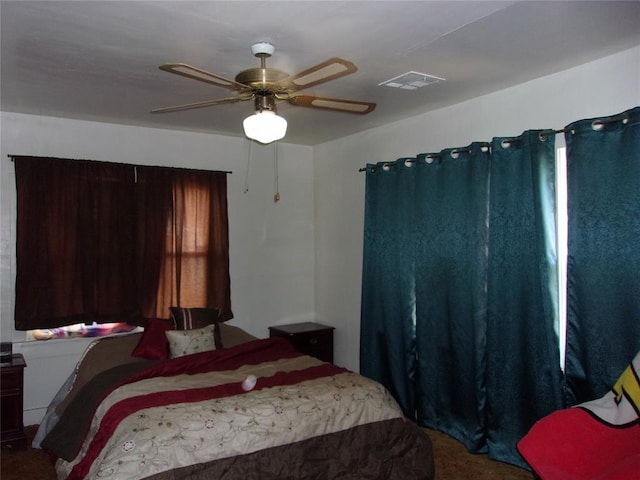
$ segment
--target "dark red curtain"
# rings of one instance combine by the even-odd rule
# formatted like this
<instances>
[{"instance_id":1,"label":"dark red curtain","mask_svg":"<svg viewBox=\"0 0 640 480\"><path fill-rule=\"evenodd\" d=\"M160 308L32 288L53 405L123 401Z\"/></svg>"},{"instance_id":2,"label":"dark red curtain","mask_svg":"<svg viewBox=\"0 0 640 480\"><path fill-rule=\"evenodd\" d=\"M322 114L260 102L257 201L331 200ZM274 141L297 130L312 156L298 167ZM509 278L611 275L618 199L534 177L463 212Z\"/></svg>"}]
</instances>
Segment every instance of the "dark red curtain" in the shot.
<instances>
[{"instance_id":1,"label":"dark red curtain","mask_svg":"<svg viewBox=\"0 0 640 480\"><path fill-rule=\"evenodd\" d=\"M17 189L17 261L15 323L18 330L55 327L77 323L134 322L143 317L167 317L169 305L222 308L225 318L231 318L228 246L228 228L225 173L160 167L150 167L104 162L35 157L14 157Z\"/></svg>"},{"instance_id":2,"label":"dark red curtain","mask_svg":"<svg viewBox=\"0 0 640 480\"><path fill-rule=\"evenodd\" d=\"M165 234L173 205L171 171L167 168L145 167L137 166L136 171L136 202L135 206L136 216L136 277L138 288L138 298L142 317L149 318L153 317L168 318L168 307L163 309L164 302L159 301L158 294L161 274L167 250Z\"/></svg>"},{"instance_id":3,"label":"dark red curtain","mask_svg":"<svg viewBox=\"0 0 640 480\"><path fill-rule=\"evenodd\" d=\"M125 321L136 313L136 293L133 287L134 279L130 274L135 248L133 227L134 169L131 165L86 161L73 161L51 158L21 157L15 159L17 198L17 223L16 238L17 260L15 321L17 329L48 328L77 323Z\"/></svg>"}]
</instances>

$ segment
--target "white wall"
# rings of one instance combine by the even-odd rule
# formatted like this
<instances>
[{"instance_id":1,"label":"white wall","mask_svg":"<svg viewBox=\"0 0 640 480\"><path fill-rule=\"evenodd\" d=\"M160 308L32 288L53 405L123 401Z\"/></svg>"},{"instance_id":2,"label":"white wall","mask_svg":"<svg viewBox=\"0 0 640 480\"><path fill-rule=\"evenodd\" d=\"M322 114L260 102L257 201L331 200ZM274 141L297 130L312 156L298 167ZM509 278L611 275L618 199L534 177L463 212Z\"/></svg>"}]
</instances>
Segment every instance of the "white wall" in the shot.
<instances>
[{"instance_id":1,"label":"white wall","mask_svg":"<svg viewBox=\"0 0 640 480\"><path fill-rule=\"evenodd\" d=\"M254 145L249 172L249 191L245 194L245 188L249 143L246 139L53 118L1 112L0 172L1 178L0 204L2 215L0 221L0 339L14 342L14 351L23 353L28 364L25 374L25 424L37 423L50 400L72 370L78 357L87 343L86 339L23 343L25 334L13 329L15 261L15 224L16 206L14 169L8 155L32 155L232 171L228 178L228 197L232 307L236 317L231 322L260 337L268 337L268 325L308 320L314 317L314 244L312 148L298 145L280 144L278 157L280 202L274 204L274 146Z\"/></svg>"},{"instance_id":2,"label":"white wall","mask_svg":"<svg viewBox=\"0 0 640 480\"><path fill-rule=\"evenodd\" d=\"M517 135L526 129L559 128L577 119L617 113L640 104L640 47L619 54L487 96L311 148L286 144L280 146L280 203L273 204L273 147L256 147L251 165L249 194L243 194L249 142L236 138L93 123L6 113L1 113L0 204L0 338L21 341L22 334L13 330L13 281L15 274L15 189L12 164L7 158L8 154L38 155L229 170L229 200L232 300L236 324L259 336L266 336L268 325L316 318L335 327L335 362L357 372L359 364L360 298L365 176L357 171L367 163L390 160L500 136ZM25 423L38 422L48 401L66 377L85 343L85 339L34 344L16 344L16 350L24 352L29 365L26 370ZM427 89L414 94L429 94Z\"/></svg>"},{"instance_id":3,"label":"white wall","mask_svg":"<svg viewBox=\"0 0 640 480\"><path fill-rule=\"evenodd\" d=\"M495 136L515 136L529 129L558 129L576 120L614 114L640 105L640 47L575 68L453 106L314 147L315 220L316 238L315 307L318 317L336 326L336 361L348 368L358 371L359 361L360 306L361 287L365 175L357 170L367 164L414 156L419 153L439 151L444 148L468 145L471 141L488 141ZM400 93L404 95L430 95L427 89Z\"/></svg>"}]
</instances>

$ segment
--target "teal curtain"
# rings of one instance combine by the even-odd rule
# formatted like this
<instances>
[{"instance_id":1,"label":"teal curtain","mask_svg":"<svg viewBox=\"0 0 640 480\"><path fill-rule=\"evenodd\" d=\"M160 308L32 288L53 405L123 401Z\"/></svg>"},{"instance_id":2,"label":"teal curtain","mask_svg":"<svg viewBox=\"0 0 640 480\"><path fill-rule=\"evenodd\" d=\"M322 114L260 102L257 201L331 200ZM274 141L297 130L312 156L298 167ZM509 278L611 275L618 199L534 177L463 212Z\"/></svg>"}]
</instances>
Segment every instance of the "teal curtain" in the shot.
<instances>
[{"instance_id":1,"label":"teal curtain","mask_svg":"<svg viewBox=\"0 0 640 480\"><path fill-rule=\"evenodd\" d=\"M494 138L492 145L488 256L487 294L488 298L485 387L487 392L486 404L487 444L490 457L522 466L526 465L514 447L538 419L562 407L562 380L558 334L558 296L555 200L555 148L553 135L545 136L536 131L529 131L517 138Z\"/></svg>"},{"instance_id":2,"label":"teal curtain","mask_svg":"<svg viewBox=\"0 0 640 480\"><path fill-rule=\"evenodd\" d=\"M455 437L473 452L487 452L491 458L526 467L515 446L536 421L555 410L604 395L640 348L640 167L640 107L616 116L576 122L567 127L569 242L565 373L561 371L556 237L555 172L555 130L528 131L516 138L494 138L490 145L482 143L367 167L361 332L361 372L387 385L410 418Z\"/></svg>"},{"instance_id":3,"label":"teal curtain","mask_svg":"<svg viewBox=\"0 0 640 480\"><path fill-rule=\"evenodd\" d=\"M393 162L367 166L365 208L364 248L361 323L360 373L380 382L388 388L409 418L415 418L415 313L414 242L415 238L413 221L414 213L415 169L413 159L399 159Z\"/></svg>"},{"instance_id":4,"label":"teal curtain","mask_svg":"<svg viewBox=\"0 0 640 480\"><path fill-rule=\"evenodd\" d=\"M464 443L471 452L482 452L486 451L484 411L485 398L484 381L485 368L484 361L486 326L486 298L487 228L490 154L488 146L477 143L465 148L444 150L436 154L421 154L417 159L415 200L417 213L414 219L418 233L416 245L416 339L419 363L418 423L443 431Z\"/></svg>"},{"instance_id":5,"label":"teal curtain","mask_svg":"<svg viewBox=\"0 0 640 480\"><path fill-rule=\"evenodd\" d=\"M561 375L557 333L555 259L554 237L553 137L542 141L538 132L527 132L517 139L494 139L493 145L477 142L467 147L420 155L413 161L405 159L367 167L361 334L361 372L387 385L406 412L415 414L418 424L445 432L463 443L470 452L487 452L493 458L526 467L515 446L537 419L561 406Z\"/></svg>"},{"instance_id":6,"label":"teal curtain","mask_svg":"<svg viewBox=\"0 0 640 480\"><path fill-rule=\"evenodd\" d=\"M620 374L640 349L640 222L640 108L636 107L619 115L600 119L582 120L567 126L565 135L567 147L568 177L569 248L568 269L568 300L566 372L570 403L578 403L600 397L609 390Z\"/></svg>"}]
</instances>

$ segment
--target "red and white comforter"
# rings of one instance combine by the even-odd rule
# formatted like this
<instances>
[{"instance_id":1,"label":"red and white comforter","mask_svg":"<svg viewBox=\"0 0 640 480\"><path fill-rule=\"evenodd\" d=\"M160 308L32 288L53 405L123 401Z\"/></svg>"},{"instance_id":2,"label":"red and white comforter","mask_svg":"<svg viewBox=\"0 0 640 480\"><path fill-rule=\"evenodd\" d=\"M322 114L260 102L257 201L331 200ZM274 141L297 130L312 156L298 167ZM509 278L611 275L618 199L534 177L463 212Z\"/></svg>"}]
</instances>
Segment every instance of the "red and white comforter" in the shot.
<instances>
[{"instance_id":1,"label":"red and white comforter","mask_svg":"<svg viewBox=\"0 0 640 480\"><path fill-rule=\"evenodd\" d=\"M283 339L267 339L247 343L233 348L180 357L149 367L112 386L106 386L98 407L84 414L92 416L76 455L68 460L58 459L56 468L59 479L140 479L181 467L247 454L268 448L281 446L375 422L401 418L402 414L396 403L382 386L362 376L298 353ZM240 384L249 374L257 376L257 384L253 390L244 393Z\"/></svg>"}]
</instances>

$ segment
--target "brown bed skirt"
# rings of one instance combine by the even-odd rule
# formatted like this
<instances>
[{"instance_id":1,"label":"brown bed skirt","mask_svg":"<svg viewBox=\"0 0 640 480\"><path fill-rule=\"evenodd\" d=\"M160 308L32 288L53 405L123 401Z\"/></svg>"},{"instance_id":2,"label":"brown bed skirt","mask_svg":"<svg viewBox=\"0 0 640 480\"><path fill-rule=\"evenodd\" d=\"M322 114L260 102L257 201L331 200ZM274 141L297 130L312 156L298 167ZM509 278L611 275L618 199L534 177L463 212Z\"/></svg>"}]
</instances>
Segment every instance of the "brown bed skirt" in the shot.
<instances>
[{"instance_id":1,"label":"brown bed skirt","mask_svg":"<svg viewBox=\"0 0 640 480\"><path fill-rule=\"evenodd\" d=\"M434 479L434 464L431 442L425 433L413 423L403 419L394 419L364 425L344 431L313 438L292 444L259 451L249 454L186 467L150 476L148 480L175 480L179 479L204 480L216 479L225 480L259 480L312 479L325 480L368 479L393 480Z\"/></svg>"}]
</instances>

